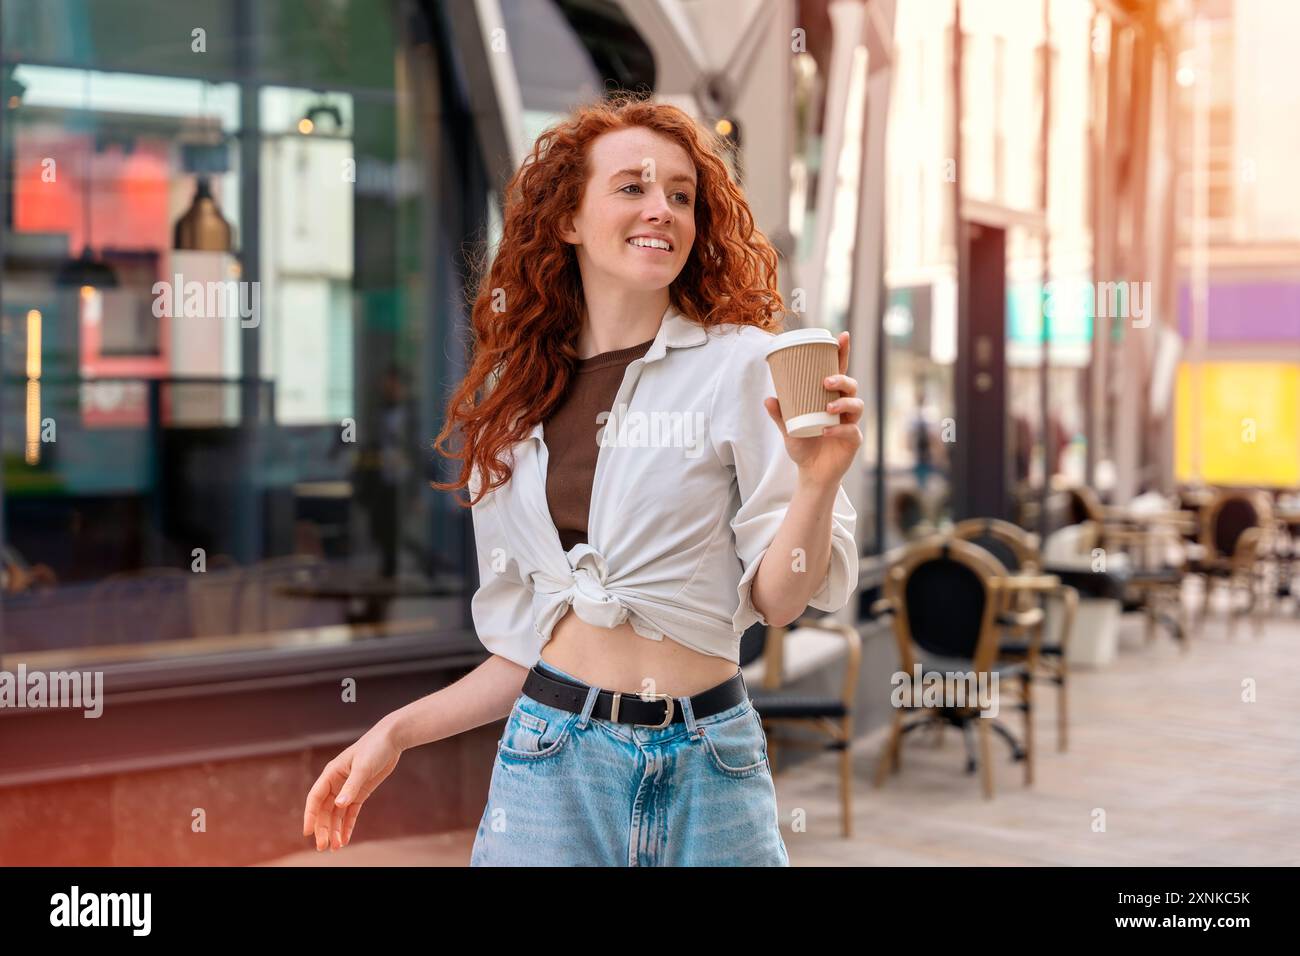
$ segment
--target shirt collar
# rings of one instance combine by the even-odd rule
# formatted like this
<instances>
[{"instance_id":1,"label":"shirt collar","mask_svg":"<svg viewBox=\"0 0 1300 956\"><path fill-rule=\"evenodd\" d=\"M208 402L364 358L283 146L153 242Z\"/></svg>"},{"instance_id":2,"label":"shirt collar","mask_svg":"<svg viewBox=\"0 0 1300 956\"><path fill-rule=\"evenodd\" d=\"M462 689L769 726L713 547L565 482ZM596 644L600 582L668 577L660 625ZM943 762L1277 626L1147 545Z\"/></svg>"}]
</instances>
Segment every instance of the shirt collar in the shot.
<instances>
[{"instance_id":1,"label":"shirt collar","mask_svg":"<svg viewBox=\"0 0 1300 956\"><path fill-rule=\"evenodd\" d=\"M646 364L664 359L669 348L687 348L700 345L707 341L708 334L706 329L685 316L670 304L663 315L659 330L650 347L640 361ZM529 438L543 439L543 424L539 422L532 427Z\"/></svg>"},{"instance_id":2,"label":"shirt collar","mask_svg":"<svg viewBox=\"0 0 1300 956\"><path fill-rule=\"evenodd\" d=\"M703 344L707 339L707 331L701 326L687 318L670 304L662 317L660 329L649 349L642 359L643 363L650 363L664 358L668 348L686 348Z\"/></svg>"}]
</instances>

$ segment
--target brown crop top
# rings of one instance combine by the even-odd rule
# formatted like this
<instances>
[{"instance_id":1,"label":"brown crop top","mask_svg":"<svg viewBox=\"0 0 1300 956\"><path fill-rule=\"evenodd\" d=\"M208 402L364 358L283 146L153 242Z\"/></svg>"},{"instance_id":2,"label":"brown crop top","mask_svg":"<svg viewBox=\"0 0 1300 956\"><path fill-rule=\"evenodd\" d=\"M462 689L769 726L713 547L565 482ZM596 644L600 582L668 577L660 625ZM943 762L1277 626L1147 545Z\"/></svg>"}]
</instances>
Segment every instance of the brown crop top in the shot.
<instances>
[{"instance_id":1,"label":"brown crop top","mask_svg":"<svg viewBox=\"0 0 1300 956\"><path fill-rule=\"evenodd\" d=\"M565 551L587 540L590 502L599 447L595 436L603 424L598 419L601 412L610 412L629 363L644 356L653 343L652 339L635 346L601 353L579 361L564 399L543 422L544 438L548 455L546 489L549 510Z\"/></svg>"}]
</instances>

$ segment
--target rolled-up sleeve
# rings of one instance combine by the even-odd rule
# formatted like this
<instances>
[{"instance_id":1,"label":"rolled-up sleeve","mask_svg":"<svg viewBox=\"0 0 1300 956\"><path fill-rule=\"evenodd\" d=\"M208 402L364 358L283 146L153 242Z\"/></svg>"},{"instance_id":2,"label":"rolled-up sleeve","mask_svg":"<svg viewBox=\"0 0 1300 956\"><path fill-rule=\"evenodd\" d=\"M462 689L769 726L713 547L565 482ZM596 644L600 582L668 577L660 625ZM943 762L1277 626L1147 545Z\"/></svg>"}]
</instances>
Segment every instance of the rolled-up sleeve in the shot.
<instances>
[{"instance_id":1,"label":"rolled-up sleeve","mask_svg":"<svg viewBox=\"0 0 1300 956\"><path fill-rule=\"evenodd\" d=\"M752 583L764 556L774 540L796 491L798 470L786 451L781 431L764 409L763 398L776 395L765 353L774 336L756 329L741 329L713 399L710 421L710 440L721 461L733 470L739 502L731 522L737 555L743 570L737 589L738 605L733 617L733 631L739 635L756 622L770 624L752 604ZM837 491L832 511L830 562L827 574L807 605L830 613L846 606L858 582L858 557L855 537L856 513L841 484Z\"/></svg>"},{"instance_id":2,"label":"rolled-up sleeve","mask_svg":"<svg viewBox=\"0 0 1300 956\"><path fill-rule=\"evenodd\" d=\"M487 650L522 666L531 668L540 657L541 643L532 620L532 587L522 579L516 554L512 548L499 515L494 494L490 493L471 508L480 584L471 601L471 614L478 638ZM471 480L471 494L475 493L473 480Z\"/></svg>"}]
</instances>

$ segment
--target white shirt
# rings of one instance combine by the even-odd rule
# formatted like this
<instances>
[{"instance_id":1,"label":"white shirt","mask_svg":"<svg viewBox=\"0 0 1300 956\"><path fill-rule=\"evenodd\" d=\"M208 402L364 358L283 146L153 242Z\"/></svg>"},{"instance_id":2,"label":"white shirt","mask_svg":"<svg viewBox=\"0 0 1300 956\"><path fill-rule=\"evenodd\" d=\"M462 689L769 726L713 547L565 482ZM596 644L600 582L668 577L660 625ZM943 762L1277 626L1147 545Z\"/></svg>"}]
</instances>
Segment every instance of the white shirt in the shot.
<instances>
[{"instance_id":1,"label":"white shirt","mask_svg":"<svg viewBox=\"0 0 1300 956\"><path fill-rule=\"evenodd\" d=\"M478 637L489 651L530 668L569 607L586 623L610 629L628 621L636 633L653 641L667 637L697 651L739 663L740 636L754 622L768 623L754 607L749 592L761 561L781 525L796 488L797 467L786 452L781 432L763 407L763 398L776 395L764 352L775 335L755 327L729 324L706 330L670 307L648 352L630 363L601 432L589 514L588 540L564 551L546 499L547 452L541 422L513 450L512 478L472 508L481 583L470 604ZM854 509L841 486L833 507L830 568L808 605L829 612L845 607L859 579ZM469 491L476 495L481 479L474 468ZM808 558L799 552L788 559L793 563Z\"/></svg>"}]
</instances>

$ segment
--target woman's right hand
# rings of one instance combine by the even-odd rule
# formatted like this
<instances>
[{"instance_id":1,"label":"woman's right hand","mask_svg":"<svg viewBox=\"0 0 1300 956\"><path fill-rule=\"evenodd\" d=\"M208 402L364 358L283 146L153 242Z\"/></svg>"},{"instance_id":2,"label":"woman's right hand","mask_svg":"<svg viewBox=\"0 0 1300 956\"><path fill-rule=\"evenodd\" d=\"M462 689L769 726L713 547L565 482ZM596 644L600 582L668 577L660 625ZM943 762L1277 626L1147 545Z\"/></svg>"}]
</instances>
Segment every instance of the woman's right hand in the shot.
<instances>
[{"instance_id":1,"label":"woman's right hand","mask_svg":"<svg viewBox=\"0 0 1300 956\"><path fill-rule=\"evenodd\" d=\"M402 750L394 743L388 726L382 721L327 764L309 792L306 802L303 831L304 837L315 834L317 851L340 849L348 844L360 810L364 802L396 767Z\"/></svg>"}]
</instances>

